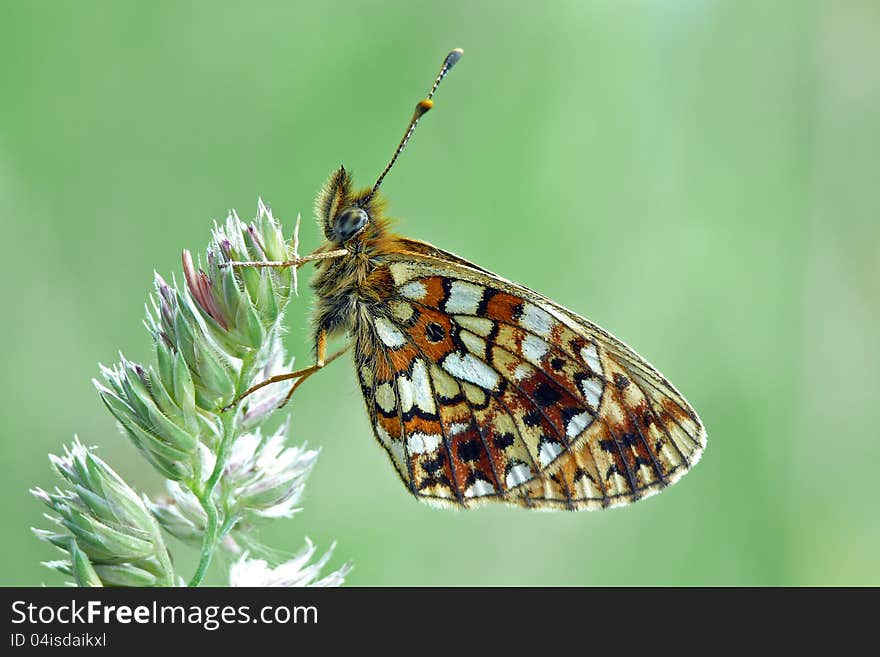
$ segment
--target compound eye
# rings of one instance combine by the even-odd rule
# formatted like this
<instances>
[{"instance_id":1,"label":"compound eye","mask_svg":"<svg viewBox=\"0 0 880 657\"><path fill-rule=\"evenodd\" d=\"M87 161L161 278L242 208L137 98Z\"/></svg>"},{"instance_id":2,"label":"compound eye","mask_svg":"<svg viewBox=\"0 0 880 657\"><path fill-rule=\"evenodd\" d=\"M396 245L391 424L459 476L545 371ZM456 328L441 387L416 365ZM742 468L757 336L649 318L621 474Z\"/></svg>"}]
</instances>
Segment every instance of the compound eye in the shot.
<instances>
[{"instance_id":1,"label":"compound eye","mask_svg":"<svg viewBox=\"0 0 880 657\"><path fill-rule=\"evenodd\" d=\"M334 226L334 233L340 243L349 240L364 228L369 220L368 214L361 208L355 207L351 207L342 211L336 218Z\"/></svg>"}]
</instances>

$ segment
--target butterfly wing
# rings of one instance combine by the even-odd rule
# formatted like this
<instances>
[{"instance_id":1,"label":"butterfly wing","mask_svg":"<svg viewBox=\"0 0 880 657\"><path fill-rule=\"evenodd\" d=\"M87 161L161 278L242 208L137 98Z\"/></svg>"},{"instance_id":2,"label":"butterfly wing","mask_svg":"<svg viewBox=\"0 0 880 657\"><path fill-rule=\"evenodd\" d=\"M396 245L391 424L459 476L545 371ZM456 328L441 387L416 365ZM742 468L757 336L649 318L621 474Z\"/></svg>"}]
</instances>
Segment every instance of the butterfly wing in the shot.
<instances>
[{"instance_id":1,"label":"butterfly wing","mask_svg":"<svg viewBox=\"0 0 880 657\"><path fill-rule=\"evenodd\" d=\"M631 349L594 324L538 294L421 241L401 240L404 249L386 257L371 276L378 298L356 332L358 374L375 433L411 493L431 503L468 506L494 499L533 508L586 509L626 504L656 492L677 480L700 458L707 435L694 409L663 376Z\"/></svg>"}]
</instances>

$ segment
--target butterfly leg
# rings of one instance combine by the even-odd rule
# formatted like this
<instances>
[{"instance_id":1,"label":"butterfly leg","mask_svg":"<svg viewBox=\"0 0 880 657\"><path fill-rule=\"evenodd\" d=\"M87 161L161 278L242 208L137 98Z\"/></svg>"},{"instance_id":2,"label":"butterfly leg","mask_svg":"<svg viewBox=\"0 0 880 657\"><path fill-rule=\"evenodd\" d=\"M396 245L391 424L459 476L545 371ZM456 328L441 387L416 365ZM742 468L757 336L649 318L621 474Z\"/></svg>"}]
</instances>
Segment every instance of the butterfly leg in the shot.
<instances>
[{"instance_id":1,"label":"butterfly leg","mask_svg":"<svg viewBox=\"0 0 880 657\"><path fill-rule=\"evenodd\" d=\"M281 408L286 405L298 387L313 374L318 371L344 354L351 347L351 343L326 358L326 331L321 330L318 335L316 350L316 360L315 364L308 368L301 370L297 379L278 408Z\"/></svg>"},{"instance_id":2,"label":"butterfly leg","mask_svg":"<svg viewBox=\"0 0 880 657\"><path fill-rule=\"evenodd\" d=\"M318 336L317 347L317 356L315 364L309 367L294 371L273 376L252 386L221 410L226 411L251 394L262 388L272 384L290 380L297 379L279 407L285 406L299 385L313 374L341 356L350 348L351 343L326 358L326 333L322 331Z\"/></svg>"},{"instance_id":3,"label":"butterfly leg","mask_svg":"<svg viewBox=\"0 0 880 657\"><path fill-rule=\"evenodd\" d=\"M309 262L341 257L349 254L348 249L337 249L330 251L316 251L306 256L300 257L285 261L230 261L222 263L220 267L227 267L240 268L244 267L265 268L278 268L299 267Z\"/></svg>"}]
</instances>

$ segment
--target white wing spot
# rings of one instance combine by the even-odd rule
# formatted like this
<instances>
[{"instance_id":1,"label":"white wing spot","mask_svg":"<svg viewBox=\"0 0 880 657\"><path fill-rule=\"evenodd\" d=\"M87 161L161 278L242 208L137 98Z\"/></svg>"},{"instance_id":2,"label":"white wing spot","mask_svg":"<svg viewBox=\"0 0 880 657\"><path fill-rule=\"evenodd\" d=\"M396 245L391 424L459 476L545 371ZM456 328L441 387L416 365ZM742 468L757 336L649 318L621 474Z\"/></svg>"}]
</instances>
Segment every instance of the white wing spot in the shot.
<instances>
[{"instance_id":1,"label":"white wing spot","mask_svg":"<svg viewBox=\"0 0 880 657\"><path fill-rule=\"evenodd\" d=\"M538 459L541 465L545 467L551 463L563 450L562 446L558 443L546 442L542 442L538 454Z\"/></svg>"},{"instance_id":2,"label":"white wing spot","mask_svg":"<svg viewBox=\"0 0 880 657\"><path fill-rule=\"evenodd\" d=\"M454 281L451 286L449 295L444 304L444 308L447 313L454 314L458 314L475 315L484 292L484 288L464 281Z\"/></svg>"},{"instance_id":3,"label":"white wing spot","mask_svg":"<svg viewBox=\"0 0 880 657\"><path fill-rule=\"evenodd\" d=\"M436 409L432 392L427 368L423 360L416 360L413 365L412 376L412 382L414 402L419 408L428 413L435 413Z\"/></svg>"},{"instance_id":4,"label":"white wing spot","mask_svg":"<svg viewBox=\"0 0 880 657\"><path fill-rule=\"evenodd\" d=\"M469 382L489 390L496 388L500 380L500 375L493 369L470 353L462 354L458 352L454 352L447 355L442 362L443 369L456 378Z\"/></svg>"},{"instance_id":5,"label":"white wing spot","mask_svg":"<svg viewBox=\"0 0 880 657\"><path fill-rule=\"evenodd\" d=\"M540 365L542 357L548 352L550 348L549 344L540 338L533 335L526 335L522 341L521 349L525 358L536 365Z\"/></svg>"},{"instance_id":6,"label":"white wing spot","mask_svg":"<svg viewBox=\"0 0 880 657\"><path fill-rule=\"evenodd\" d=\"M435 451L440 444L441 440L441 436L434 434L428 434L417 432L408 436L407 443L407 447L410 452L416 454L423 454Z\"/></svg>"},{"instance_id":7,"label":"white wing spot","mask_svg":"<svg viewBox=\"0 0 880 657\"><path fill-rule=\"evenodd\" d=\"M412 408L414 401L413 396L414 394L412 382L409 378L402 374L397 377L398 385L398 392L400 400L400 409L402 413L408 413Z\"/></svg>"},{"instance_id":8,"label":"white wing spot","mask_svg":"<svg viewBox=\"0 0 880 657\"><path fill-rule=\"evenodd\" d=\"M378 317L375 321L375 325L379 336L382 342L387 346L391 348L397 348L403 346L406 342L404 335L389 321L383 317Z\"/></svg>"},{"instance_id":9,"label":"white wing spot","mask_svg":"<svg viewBox=\"0 0 880 657\"><path fill-rule=\"evenodd\" d=\"M468 429L469 425L461 422L457 422L450 425L448 431L449 436L452 437L461 433Z\"/></svg>"},{"instance_id":10,"label":"white wing spot","mask_svg":"<svg viewBox=\"0 0 880 657\"><path fill-rule=\"evenodd\" d=\"M604 385L599 379L590 377L583 380L581 386L584 394L587 401L594 409L598 410L601 396Z\"/></svg>"},{"instance_id":11,"label":"white wing spot","mask_svg":"<svg viewBox=\"0 0 880 657\"><path fill-rule=\"evenodd\" d=\"M427 290L426 286L423 282L416 280L417 281L412 281L402 286L399 290L402 295L410 299L417 301L423 300L427 295Z\"/></svg>"},{"instance_id":12,"label":"white wing spot","mask_svg":"<svg viewBox=\"0 0 880 657\"><path fill-rule=\"evenodd\" d=\"M488 482L484 480L478 479L464 491L465 497L477 497L495 494L495 488Z\"/></svg>"},{"instance_id":13,"label":"white wing spot","mask_svg":"<svg viewBox=\"0 0 880 657\"><path fill-rule=\"evenodd\" d=\"M506 477L506 484L508 488L513 488L532 479L533 476L530 468L524 464L518 464L512 467L511 467Z\"/></svg>"},{"instance_id":14,"label":"white wing spot","mask_svg":"<svg viewBox=\"0 0 880 657\"><path fill-rule=\"evenodd\" d=\"M518 382L529 377L533 370L529 367L521 363L516 366L513 375Z\"/></svg>"},{"instance_id":15,"label":"white wing spot","mask_svg":"<svg viewBox=\"0 0 880 657\"><path fill-rule=\"evenodd\" d=\"M592 417L588 412L583 412L572 417L569 421L566 430L567 435L571 438L578 436L592 421Z\"/></svg>"},{"instance_id":16,"label":"white wing spot","mask_svg":"<svg viewBox=\"0 0 880 657\"><path fill-rule=\"evenodd\" d=\"M528 303L524 305L522 314L519 320L520 326L532 332L545 338L549 338L554 321L551 315L542 309L532 304Z\"/></svg>"},{"instance_id":17,"label":"white wing spot","mask_svg":"<svg viewBox=\"0 0 880 657\"><path fill-rule=\"evenodd\" d=\"M599 358L596 345L591 343L588 346L581 349L581 355L584 360L589 366L594 373L602 373L602 367Z\"/></svg>"}]
</instances>

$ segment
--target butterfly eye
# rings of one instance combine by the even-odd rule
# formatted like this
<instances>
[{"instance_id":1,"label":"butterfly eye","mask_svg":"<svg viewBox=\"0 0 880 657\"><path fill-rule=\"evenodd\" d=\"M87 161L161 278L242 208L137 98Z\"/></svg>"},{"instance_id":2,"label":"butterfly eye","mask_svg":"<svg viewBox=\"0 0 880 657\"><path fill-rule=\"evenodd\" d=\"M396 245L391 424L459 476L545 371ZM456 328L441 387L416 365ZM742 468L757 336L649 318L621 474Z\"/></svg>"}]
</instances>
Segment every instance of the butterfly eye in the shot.
<instances>
[{"instance_id":1,"label":"butterfly eye","mask_svg":"<svg viewBox=\"0 0 880 657\"><path fill-rule=\"evenodd\" d=\"M334 230L335 236L340 243L349 240L364 228L369 220L369 215L361 208L355 207L351 207L342 211L336 218L334 225Z\"/></svg>"}]
</instances>

